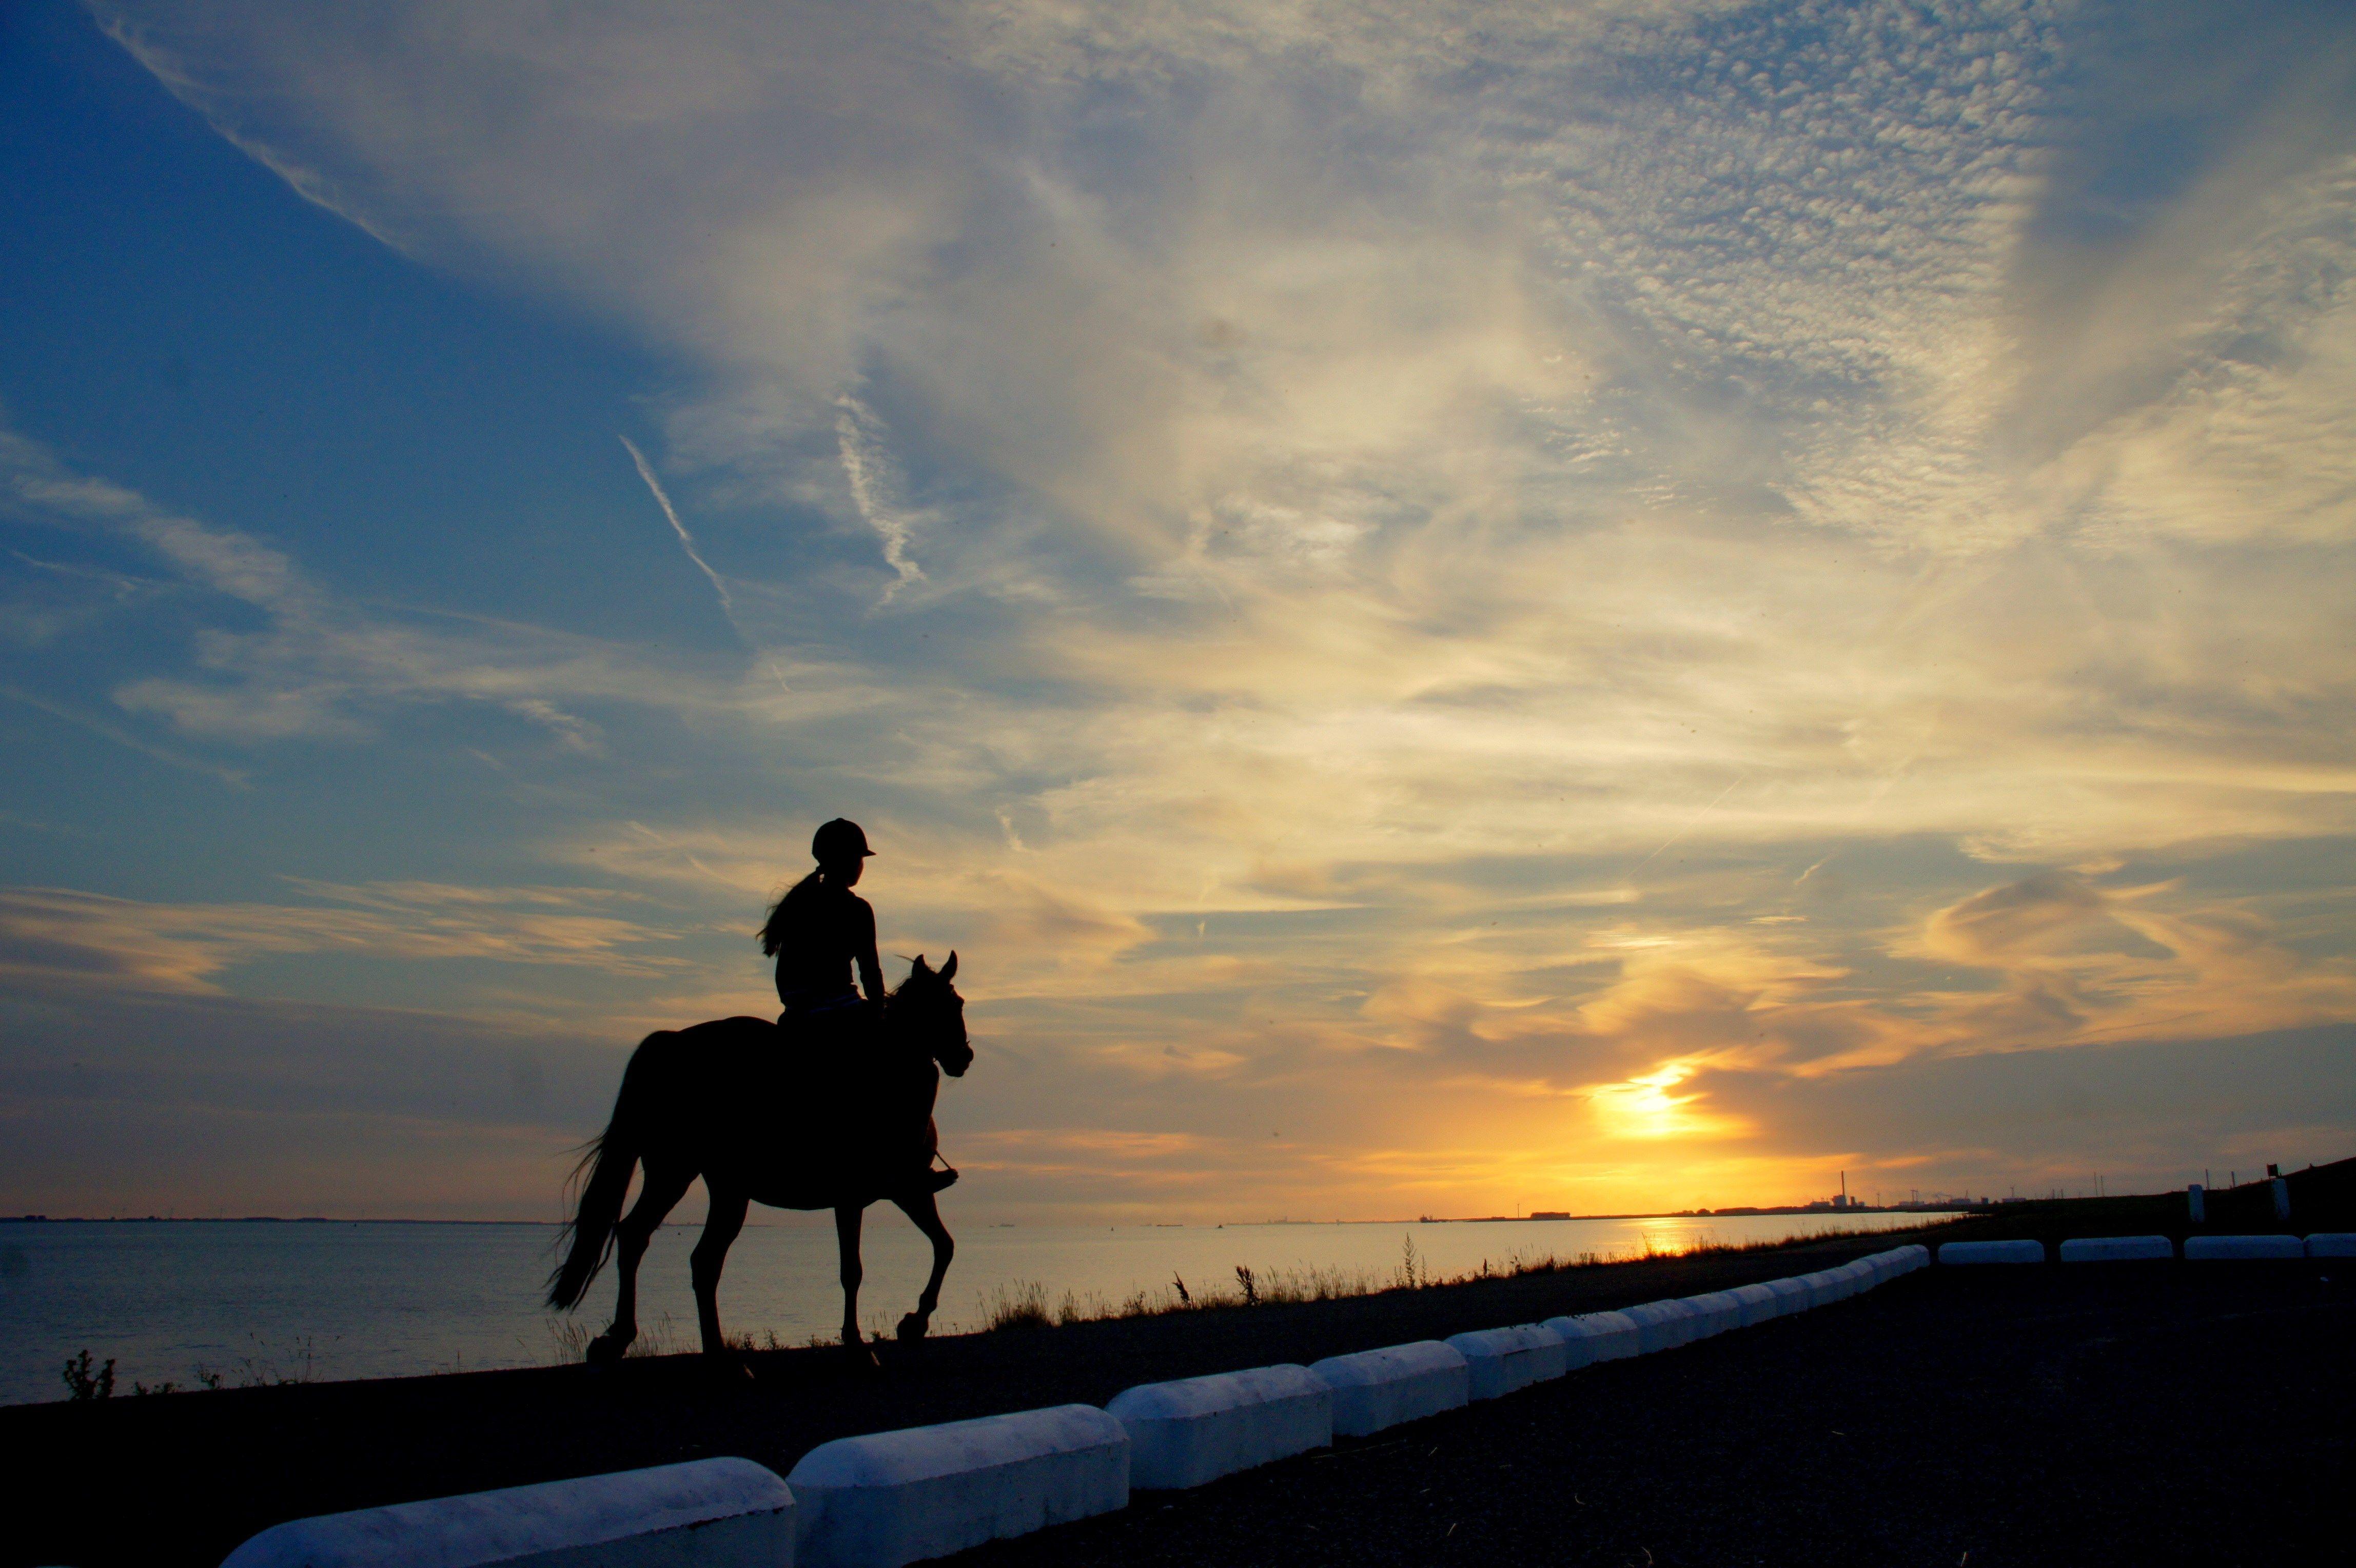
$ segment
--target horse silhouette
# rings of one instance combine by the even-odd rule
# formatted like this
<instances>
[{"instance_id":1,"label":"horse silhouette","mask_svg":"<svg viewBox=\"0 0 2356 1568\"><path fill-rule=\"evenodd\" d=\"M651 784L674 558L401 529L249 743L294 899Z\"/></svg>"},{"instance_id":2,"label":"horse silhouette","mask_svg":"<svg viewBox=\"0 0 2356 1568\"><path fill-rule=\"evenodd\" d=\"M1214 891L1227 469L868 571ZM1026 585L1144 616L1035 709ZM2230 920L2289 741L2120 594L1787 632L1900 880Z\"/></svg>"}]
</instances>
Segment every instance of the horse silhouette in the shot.
<instances>
[{"instance_id":1,"label":"horse silhouette","mask_svg":"<svg viewBox=\"0 0 2356 1568\"><path fill-rule=\"evenodd\" d=\"M834 1210L844 1296L843 1345L861 1359L873 1361L856 1324L862 1210L877 1199L893 1200L933 1243L933 1267L916 1307L897 1325L903 1341L926 1334L955 1247L930 1190L917 1186L916 1139L935 1140L931 1118L942 1072L960 1078L972 1062L952 954L937 972L919 954L909 977L884 1000L878 1016L854 1009L840 1030L791 1032L766 1019L738 1016L649 1035L631 1055L609 1125L584 1155L574 1177L586 1174L564 1259L550 1278L547 1301L559 1311L576 1307L609 1256L617 1255L619 1280L615 1323L587 1348L591 1365L617 1361L636 1337L636 1274L652 1233L700 1175L707 1187L709 1215L690 1262L703 1352L727 1358L716 1305L719 1276L752 1200L780 1208ZM621 1214L634 1168L645 1170L637 1203Z\"/></svg>"}]
</instances>

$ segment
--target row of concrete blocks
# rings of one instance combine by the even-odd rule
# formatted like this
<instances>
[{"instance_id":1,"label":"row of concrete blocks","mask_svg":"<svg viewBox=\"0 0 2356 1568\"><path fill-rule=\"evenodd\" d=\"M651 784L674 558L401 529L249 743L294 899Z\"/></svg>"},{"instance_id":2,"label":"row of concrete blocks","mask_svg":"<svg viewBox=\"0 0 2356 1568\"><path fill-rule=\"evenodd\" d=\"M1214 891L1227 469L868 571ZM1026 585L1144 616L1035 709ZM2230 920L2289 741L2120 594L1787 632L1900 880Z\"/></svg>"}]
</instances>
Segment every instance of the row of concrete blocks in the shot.
<instances>
[{"instance_id":1,"label":"row of concrete blocks","mask_svg":"<svg viewBox=\"0 0 2356 1568\"><path fill-rule=\"evenodd\" d=\"M2306 1259L2356 1258L2356 1233L2317 1233L2303 1239L2291 1235L2223 1235L2190 1237L2184 1244L2182 1255L2188 1261L2284 1261ZM2066 1239L2058 1249L2061 1262L2077 1262L2170 1260L2178 1254L2166 1235ZM2045 1244L2033 1240L1943 1243L1937 1250L1937 1261L1943 1265L2046 1262Z\"/></svg>"},{"instance_id":2,"label":"row of concrete blocks","mask_svg":"<svg viewBox=\"0 0 2356 1568\"><path fill-rule=\"evenodd\" d=\"M748 1459L713 1459L298 1520L256 1534L229 1557L222 1568L890 1568L1126 1507L1131 1488L1181 1488L1527 1387L1594 1363L1658 1351L1844 1298L1928 1264L1927 1249L1909 1245L1810 1274L1685 1298L1344 1355L1308 1366L1282 1365L1130 1388L1102 1409L1076 1404L837 1440L810 1450L785 1480Z\"/></svg>"}]
</instances>

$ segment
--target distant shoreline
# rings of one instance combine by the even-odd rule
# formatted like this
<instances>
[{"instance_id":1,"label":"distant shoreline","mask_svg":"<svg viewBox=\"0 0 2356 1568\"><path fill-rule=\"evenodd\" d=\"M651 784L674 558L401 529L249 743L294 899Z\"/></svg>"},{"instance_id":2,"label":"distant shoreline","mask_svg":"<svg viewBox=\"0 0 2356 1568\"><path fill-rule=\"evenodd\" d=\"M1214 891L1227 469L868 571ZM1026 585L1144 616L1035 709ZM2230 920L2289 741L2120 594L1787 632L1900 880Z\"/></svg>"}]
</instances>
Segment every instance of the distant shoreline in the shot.
<instances>
[{"instance_id":1,"label":"distant shoreline","mask_svg":"<svg viewBox=\"0 0 2356 1568\"><path fill-rule=\"evenodd\" d=\"M1837 1210L1805 1207L1733 1208L1718 1210L1655 1211L1601 1214L1576 1214L1550 1211L1524 1216L1420 1217L1352 1220L1232 1220L1199 1223L1132 1221L1127 1223L1136 1229L1216 1229L1248 1226L1282 1227L1364 1225L1476 1224L1609 1220L1776 1217L1780 1216L1837 1219L1867 1214L1903 1214L1931 1216L1976 1212L1978 1206L1906 1206L1876 1208L1862 1205ZM243 1216L55 1216L35 1213L0 1215L0 1223L91 1224L271 1224L520 1226L555 1228L562 1221L526 1219L247 1215ZM1023 1222L992 1222L990 1229L1015 1228ZM1095 1221L1076 1220L1063 1223L1094 1226Z\"/></svg>"}]
</instances>

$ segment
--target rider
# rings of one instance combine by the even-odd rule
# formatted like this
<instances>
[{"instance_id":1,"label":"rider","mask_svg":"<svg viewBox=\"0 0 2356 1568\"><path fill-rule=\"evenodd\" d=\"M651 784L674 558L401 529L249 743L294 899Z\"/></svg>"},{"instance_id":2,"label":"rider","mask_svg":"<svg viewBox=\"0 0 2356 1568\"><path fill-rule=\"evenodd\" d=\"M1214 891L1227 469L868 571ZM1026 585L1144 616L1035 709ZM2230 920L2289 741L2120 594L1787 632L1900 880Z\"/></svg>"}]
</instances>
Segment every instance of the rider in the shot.
<instances>
[{"instance_id":1,"label":"rider","mask_svg":"<svg viewBox=\"0 0 2356 1568\"><path fill-rule=\"evenodd\" d=\"M818 828L811 845L819 867L792 886L771 908L760 936L763 952L776 959L776 982L784 1010L778 1026L831 1045L854 1033L862 1035L880 1022L884 993L873 907L851 890L862 875L864 859L873 854L860 826L839 817ZM935 1153L928 1135L915 1153L924 1167L919 1190L936 1193L958 1179L956 1169L932 1170ZM859 987L851 983L855 965Z\"/></svg>"}]
</instances>

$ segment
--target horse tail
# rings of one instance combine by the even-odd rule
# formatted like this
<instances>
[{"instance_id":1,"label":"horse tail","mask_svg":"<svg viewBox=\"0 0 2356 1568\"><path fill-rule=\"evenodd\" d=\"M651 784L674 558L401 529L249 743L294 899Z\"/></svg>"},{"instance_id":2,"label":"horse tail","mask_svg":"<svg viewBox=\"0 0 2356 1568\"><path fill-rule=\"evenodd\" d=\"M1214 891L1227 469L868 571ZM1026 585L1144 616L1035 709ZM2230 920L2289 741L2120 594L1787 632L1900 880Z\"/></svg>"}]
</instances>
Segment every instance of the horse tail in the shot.
<instances>
[{"instance_id":1,"label":"horse tail","mask_svg":"<svg viewBox=\"0 0 2356 1568\"><path fill-rule=\"evenodd\" d=\"M577 1305L613 1252L616 1230L634 1171L643 1153L650 1047L672 1032L659 1031L648 1036L633 1053L626 1070L612 1117L603 1133L587 1144L566 1185L580 1195L574 1214L560 1232L555 1245L566 1249L564 1259L548 1279L547 1304L555 1310L568 1310Z\"/></svg>"}]
</instances>

